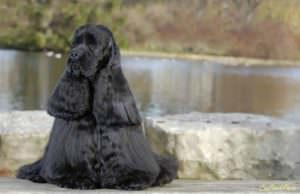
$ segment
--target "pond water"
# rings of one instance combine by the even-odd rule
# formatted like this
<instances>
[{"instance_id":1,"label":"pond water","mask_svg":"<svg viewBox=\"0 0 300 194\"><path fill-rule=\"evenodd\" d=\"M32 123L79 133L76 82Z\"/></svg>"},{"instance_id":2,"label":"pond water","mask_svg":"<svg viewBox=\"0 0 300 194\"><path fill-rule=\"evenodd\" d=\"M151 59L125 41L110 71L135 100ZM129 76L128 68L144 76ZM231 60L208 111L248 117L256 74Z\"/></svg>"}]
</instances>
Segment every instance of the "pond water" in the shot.
<instances>
[{"instance_id":1,"label":"pond water","mask_svg":"<svg viewBox=\"0 0 300 194\"><path fill-rule=\"evenodd\" d=\"M182 113L194 111L209 112L238 112L257 113L282 117L293 117L300 118L300 68L296 67L236 67L224 66L220 64L204 63L199 61L140 57L123 57L122 60L123 69L137 101L138 107L144 115L160 115ZM15 110L21 110L44 109L47 99L57 80L64 68L65 58L57 59L53 57L48 57L43 53L12 51L14 50L0 50L0 111Z\"/></svg>"}]
</instances>

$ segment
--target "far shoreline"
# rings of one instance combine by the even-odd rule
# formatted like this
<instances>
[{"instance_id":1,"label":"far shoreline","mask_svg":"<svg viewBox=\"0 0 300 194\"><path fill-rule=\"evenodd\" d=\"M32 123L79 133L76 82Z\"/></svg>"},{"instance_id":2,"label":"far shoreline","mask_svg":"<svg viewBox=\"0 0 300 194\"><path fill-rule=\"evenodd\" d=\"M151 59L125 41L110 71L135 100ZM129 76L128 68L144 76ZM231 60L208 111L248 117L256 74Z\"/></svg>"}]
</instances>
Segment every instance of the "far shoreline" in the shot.
<instances>
[{"instance_id":1,"label":"far shoreline","mask_svg":"<svg viewBox=\"0 0 300 194\"><path fill-rule=\"evenodd\" d=\"M149 57L159 58L178 59L194 60L197 61L212 62L217 63L228 66L269 66L296 67L300 67L300 60L282 60L270 59L250 58L246 57L224 56L212 55L198 54L176 53L161 52L147 51L123 50L121 50L121 54L125 56Z\"/></svg>"},{"instance_id":2,"label":"far shoreline","mask_svg":"<svg viewBox=\"0 0 300 194\"><path fill-rule=\"evenodd\" d=\"M264 66L264 67L268 66L273 67L271 66L290 67L300 67L300 60L284 60L270 59L252 58L248 57L228 56L213 55L201 54L181 53L169 52L147 51L148 50L141 51L126 49L121 49L121 56L128 56L158 58L175 59L192 60L206 62L211 62L221 64L227 66ZM60 53L63 55L67 53L61 52L57 52L49 50L26 50L14 48L1 48L0 46L0 51L9 51L31 52L42 53L51 52Z\"/></svg>"}]
</instances>

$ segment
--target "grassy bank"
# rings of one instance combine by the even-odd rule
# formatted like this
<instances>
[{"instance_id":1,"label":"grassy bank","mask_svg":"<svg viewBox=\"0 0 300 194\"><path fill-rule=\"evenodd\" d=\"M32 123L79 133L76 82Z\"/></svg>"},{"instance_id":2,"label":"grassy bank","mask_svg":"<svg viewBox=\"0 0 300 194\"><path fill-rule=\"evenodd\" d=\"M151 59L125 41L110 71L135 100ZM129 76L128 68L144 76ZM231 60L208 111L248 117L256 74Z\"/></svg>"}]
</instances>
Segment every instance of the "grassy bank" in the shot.
<instances>
[{"instance_id":1,"label":"grassy bank","mask_svg":"<svg viewBox=\"0 0 300 194\"><path fill-rule=\"evenodd\" d=\"M300 8L300 1L296 0L221 0L191 0L187 1L183 0L146 0L142 1L132 0L28 0L22 1L0 0L0 48L15 48L25 50L52 50L64 52L68 49L73 31L79 26L86 23L101 23L110 27L114 33L118 43L122 49L162 52L166 52L201 55L229 56L253 58L284 60L300 60L300 54Z\"/></svg>"},{"instance_id":2,"label":"grassy bank","mask_svg":"<svg viewBox=\"0 0 300 194\"><path fill-rule=\"evenodd\" d=\"M252 58L246 57L221 56L209 55L201 54L181 53L159 52L149 51L127 50L121 50L121 54L125 56L144 57L162 58L177 59L193 60L200 61L215 63L217 63L228 66L282 66L286 67L289 66L293 67L297 66L298 68L300 65L300 60L281 60Z\"/></svg>"},{"instance_id":3,"label":"grassy bank","mask_svg":"<svg viewBox=\"0 0 300 194\"><path fill-rule=\"evenodd\" d=\"M99 21L109 26L115 32L119 42L123 46L127 45L119 34L124 23L124 19L121 14L120 9L121 5L121 1L117 0L109 1L98 1L88 0L80 1L72 0L74 1L63 0L59 1L41 0L28 0L20 1L0 0L2 6L0 8L1 28L6 30L0 32L0 46L3 48L15 48L25 50L53 50L62 52L67 50L69 46L72 34L76 28L85 23L101 23Z\"/></svg>"}]
</instances>

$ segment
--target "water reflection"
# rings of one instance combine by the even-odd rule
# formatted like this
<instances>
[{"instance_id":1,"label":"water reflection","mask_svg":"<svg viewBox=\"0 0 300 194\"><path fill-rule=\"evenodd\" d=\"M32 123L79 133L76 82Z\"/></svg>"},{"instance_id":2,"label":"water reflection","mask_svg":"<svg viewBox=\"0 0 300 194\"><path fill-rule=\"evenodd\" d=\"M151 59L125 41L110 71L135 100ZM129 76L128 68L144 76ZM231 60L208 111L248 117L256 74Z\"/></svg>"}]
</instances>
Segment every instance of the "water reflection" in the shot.
<instances>
[{"instance_id":1,"label":"water reflection","mask_svg":"<svg viewBox=\"0 0 300 194\"><path fill-rule=\"evenodd\" d=\"M210 112L242 112L259 113L277 116L287 116L300 117L300 68L264 67L226 67L216 64L201 63L194 61L141 58L129 57L123 57L123 64L124 71L138 103L140 109L144 115L161 115L195 111ZM44 53L33 53L1 50L0 55L0 111L13 110L44 109L48 97L64 67L65 58L59 59L46 57Z\"/></svg>"},{"instance_id":2,"label":"water reflection","mask_svg":"<svg viewBox=\"0 0 300 194\"><path fill-rule=\"evenodd\" d=\"M62 69L63 60L60 60L49 58L40 53L36 53L0 50L0 93L1 91L0 99L0 110L6 110L41 109L45 106L49 93L53 87Z\"/></svg>"}]
</instances>

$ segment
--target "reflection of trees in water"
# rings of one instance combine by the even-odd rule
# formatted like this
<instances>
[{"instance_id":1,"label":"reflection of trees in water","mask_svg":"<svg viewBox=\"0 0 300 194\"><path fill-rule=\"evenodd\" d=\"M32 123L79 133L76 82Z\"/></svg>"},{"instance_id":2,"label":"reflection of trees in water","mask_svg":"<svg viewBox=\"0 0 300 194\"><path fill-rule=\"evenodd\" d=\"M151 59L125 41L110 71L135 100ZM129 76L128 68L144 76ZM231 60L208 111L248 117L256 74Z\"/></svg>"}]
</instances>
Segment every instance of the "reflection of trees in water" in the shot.
<instances>
[{"instance_id":1,"label":"reflection of trees in water","mask_svg":"<svg viewBox=\"0 0 300 194\"><path fill-rule=\"evenodd\" d=\"M5 106L5 102L1 103L1 109L9 110L12 109L38 109L44 107L47 101L49 93L57 79L56 73L62 69L61 62L47 57L40 53L32 53L14 52L15 54L9 55L9 59L4 62L5 66L9 67L10 71L7 74L8 79L6 79L1 76L1 82L6 82L7 91L4 92L7 94L11 94L10 101L6 103L8 105L9 103L11 107ZM6 72L1 68L0 74L6 74Z\"/></svg>"},{"instance_id":2,"label":"reflection of trees in water","mask_svg":"<svg viewBox=\"0 0 300 194\"><path fill-rule=\"evenodd\" d=\"M161 106L166 108L166 113L177 113L195 111L199 111L208 112L211 110L212 106L213 72L205 70L206 66L193 65L185 64L178 65L174 64L175 65L169 65L165 70L154 73L154 81L156 81L159 86L155 87L156 92L153 93L154 97L154 100L161 103ZM162 94L163 98L162 96L158 94Z\"/></svg>"},{"instance_id":3,"label":"reflection of trees in water","mask_svg":"<svg viewBox=\"0 0 300 194\"><path fill-rule=\"evenodd\" d=\"M270 114L276 116L281 116L286 110L286 112L295 105L295 101L290 99L291 96L299 96L300 89L300 85L295 83L294 84L290 82L284 77L261 76L255 75L247 76L243 75L243 76L235 74L222 74L216 78L215 87L214 85L215 97L214 102L215 106L214 111L219 112L245 112L266 114Z\"/></svg>"},{"instance_id":4,"label":"reflection of trees in water","mask_svg":"<svg viewBox=\"0 0 300 194\"><path fill-rule=\"evenodd\" d=\"M122 69L124 69L124 73L129 83L130 87L137 102L137 103L139 110L143 110L142 111L147 109L149 105L152 89L152 82L150 72L144 69L140 69L139 71L136 71L131 68L126 68L126 66Z\"/></svg>"},{"instance_id":5,"label":"reflection of trees in water","mask_svg":"<svg viewBox=\"0 0 300 194\"><path fill-rule=\"evenodd\" d=\"M15 101L14 89L17 85L19 78L18 74L15 73L16 65L16 58L17 52L5 51L1 51L0 54L0 78L1 76L0 83L0 106L1 104L0 110L9 110L20 107L20 104Z\"/></svg>"},{"instance_id":6,"label":"reflection of trees in water","mask_svg":"<svg viewBox=\"0 0 300 194\"><path fill-rule=\"evenodd\" d=\"M37 77L39 76L38 73L38 68L40 68L40 66L36 64L39 63L41 57L37 56L34 59L31 53L26 54L22 53L21 53L17 56L18 60L18 73L20 76L20 82L18 83L21 86L19 92L18 90L19 95L23 97L24 107L25 108L32 109L33 107L37 107L39 102L38 89L40 88L38 84L39 84ZM42 64L41 62L41 66L43 66Z\"/></svg>"},{"instance_id":7,"label":"reflection of trees in water","mask_svg":"<svg viewBox=\"0 0 300 194\"><path fill-rule=\"evenodd\" d=\"M245 75L238 70L235 72L231 72L230 67L215 66L211 64L206 64L202 65L196 64L186 64L186 62L180 61L173 62L169 60L163 61L158 63L154 61L151 67L136 71L127 70L129 81L134 93L141 105L140 109L151 114L161 115L162 114L171 114L194 111L211 112L246 112L266 114L280 116L289 111L292 107L297 105L295 100L291 99L291 96L299 96L300 90L300 85L295 81L291 82L287 76L272 76L272 70L270 75L264 75L264 69L259 70L258 74L250 68L249 73Z\"/></svg>"},{"instance_id":8,"label":"reflection of trees in water","mask_svg":"<svg viewBox=\"0 0 300 194\"><path fill-rule=\"evenodd\" d=\"M46 103L50 92L58 78L56 77L61 74L62 70L62 61L57 60L50 58L45 57L44 55L38 54L33 54L29 57L27 56L23 59L26 60L22 73L25 84L23 88L23 94L25 98L25 108L30 109L45 108Z\"/></svg>"},{"instance_id":9,"label":"reflection of trees in water","mask_svg":"<svg viewBox=\"0 0 300 194\"><path fill-rule=\"evenodd\" d=\"M182 112L187 112L200 110L205 111L210 108L211 86L211 74L202 74L201 69L196 66L187 66L187 64L179 64L175 63L169 65L163 66L152 73L152 78L154 86L152 94L152 101L160 107L165 109L161 114L170 114Z\"/></svg>"},{"instance_id":10,"label":"reflection of trees in water","mask_svg":"<svg viewBox=\"0 0 300 194\"><path fill-rule=\"evenodd\" d=\"M138 67L138 72L136 69L138 65L125 65L125 72L134 93L140 105L140 109L148 114L153 114L157 115L166 114L171 114L194 111L207 111L212 107L210 97L212 93L211 88L212 82L212 74L202 73L198 65L193 65L191 66L185 62L181 61L161 60L152 59L151 64L146 64L150 61L139 61L141 67L146 66L145 68ZM134 63L134 61L129 61L128 63Z\"/></svg>"}]
</instances>

